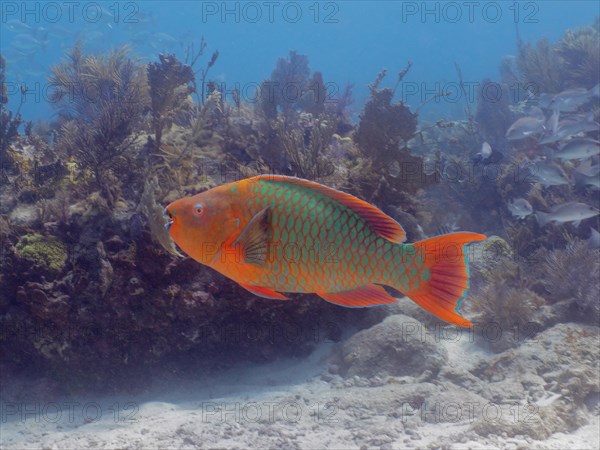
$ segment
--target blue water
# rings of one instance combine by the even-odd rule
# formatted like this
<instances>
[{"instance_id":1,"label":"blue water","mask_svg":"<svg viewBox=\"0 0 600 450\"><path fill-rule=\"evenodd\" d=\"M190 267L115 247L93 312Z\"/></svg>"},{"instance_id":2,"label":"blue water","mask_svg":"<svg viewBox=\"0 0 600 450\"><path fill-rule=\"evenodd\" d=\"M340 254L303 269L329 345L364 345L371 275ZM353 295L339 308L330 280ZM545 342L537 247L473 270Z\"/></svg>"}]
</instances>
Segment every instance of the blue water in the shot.
<instances>
[{"instance_id":1,"label":"blue water","mask_svg":"<svg viewBox=\"0 0 600 450\"><path fill-rule=\"evenodd\" d=\"M0 52L8 59L7 76L9 94L17 92L24 83L29 89L21 112L28 120L51 119L54 112L47 100L48 85L45 80L51 65L56 64L78 39L82 39L86 50L100 53L127 43L142 60L154 61L158 52L174 52L183 58L185 46L203 36L209 46L199 66L203 66L214 50L219 50L220 56L210 75L228 90L240 85L247 98L252 97L254 87L269 76L278 58L293 50L309 56L311 70L321 70L333 96L349 84L354 85L355 117L368 94L367 86L382 68L388 68L387 85L393 85L398 72L410 61L414 63L397 94L415 109L441 89L455 89L457 80L455 62L460 65L465 82L475 84L486 78L498 79L498 65L503 55L514 55L516 51L517 29L524 41L534 41L544 36L555 42L567 28L588 25L600 13L598 3L593 1L495 2L367 2L353 1L331 2L248 2L145 1L141 2L81 2L71 7L59 2L3 2L1 8ZM464 114L464 105L456 96L441 102L430 102L421 111L421 118L435 120L441 116L459 118ZM44 44L32 49L30 43L24 56L16 40L28 34ZM14 29L14 21L22 21L30 30Z\"/></svg>"}]
</instances>

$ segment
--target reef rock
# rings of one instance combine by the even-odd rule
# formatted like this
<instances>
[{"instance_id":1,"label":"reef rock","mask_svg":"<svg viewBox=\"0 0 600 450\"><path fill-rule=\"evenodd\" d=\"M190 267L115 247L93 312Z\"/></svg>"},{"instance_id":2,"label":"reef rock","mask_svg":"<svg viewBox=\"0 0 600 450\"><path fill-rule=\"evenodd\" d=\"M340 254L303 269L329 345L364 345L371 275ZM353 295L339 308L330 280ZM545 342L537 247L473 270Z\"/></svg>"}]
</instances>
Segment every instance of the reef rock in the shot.
<instances>
[{"instance_id":1,"label":"reef rock","mask_svg":"<svg viewBox=\"0 0 600 450\"><path fill-rule=\"evenodd\" d=\"M473 425L473 431L483 436L505 433L509 436L524 435L537 439L545 439L553 433L572 431L585 424L590 411L597 408L600 395L600 381L597 375L597 362L600 356L598 345L599 331L597 327L569 323L559 324L538 334L515 349L509 350L481 363L473 373L481 379L489 381L480 394L499 405L492 420L484 415Z\"/></svg>"},{"instance_id":2,"label":"reef rock","mask_svg":"<svg viewBox=\"0 0 600 450\"><path fill-rule=\"evenodd\" d=\"M359 332L345 342L334 356L335 362L339 365L341 374L350 377L357 375L363 377L386 376L419 376L428 370L433 374L437 373L447 360L447 353L445 349L431 340L422 332L425 328L423 324L415 319L404 315L394 315L388 317L382 322L368 329Z\"/></svg>"}]
</instances>

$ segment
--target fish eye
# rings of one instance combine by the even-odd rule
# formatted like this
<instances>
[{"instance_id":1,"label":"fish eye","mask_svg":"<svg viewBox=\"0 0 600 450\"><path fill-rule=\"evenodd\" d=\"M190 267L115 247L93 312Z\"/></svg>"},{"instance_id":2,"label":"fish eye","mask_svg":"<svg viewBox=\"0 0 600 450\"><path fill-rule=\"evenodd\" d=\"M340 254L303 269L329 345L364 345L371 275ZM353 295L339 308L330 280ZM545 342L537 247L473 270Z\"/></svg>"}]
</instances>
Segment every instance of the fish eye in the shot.
<instances>
[{"instance_id":1,"label":"fish eye","mask_svg":"<svg viewBox=\"0 0 600 450\"><path fill-rule=\"evenodd\" d=\"M194 207L194 213L199 216L200 215L202 215L204 211L204 205L202 204L196 204Z\"/></svg>"}]
</instances>

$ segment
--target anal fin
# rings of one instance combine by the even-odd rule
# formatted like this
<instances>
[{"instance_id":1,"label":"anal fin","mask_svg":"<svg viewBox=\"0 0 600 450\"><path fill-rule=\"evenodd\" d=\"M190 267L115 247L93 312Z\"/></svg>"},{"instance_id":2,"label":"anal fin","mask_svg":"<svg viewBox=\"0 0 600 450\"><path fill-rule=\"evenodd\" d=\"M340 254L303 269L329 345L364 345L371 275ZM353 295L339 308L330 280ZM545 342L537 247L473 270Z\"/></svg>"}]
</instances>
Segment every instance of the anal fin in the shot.
<instances>
[{"instance_id":1,"label":"anal fin","mask_svg":"<svg viewBox=\"0 0 600 450\"><path fill-rule=\"evenodd\" d=\"M256 286L240 283L239 283L243 288L256 295L264 298L282 300L288 300L288 298L282 294L269 288L265 287Z\"/></svg>"},{"instance_id":2,"label":"anal fin","mask_svg":"<svg viewBox=\"0 0 600 450\"><path fill-rule=\"evenodd\" d=\"M369 284L352 290L330 293L317 292L317 295L329 302L343 306L350 307L367 307L385 304L390 304L395 303L397 299L388 294L383 287L373 284Z\"/></svg>"}]
</instances>

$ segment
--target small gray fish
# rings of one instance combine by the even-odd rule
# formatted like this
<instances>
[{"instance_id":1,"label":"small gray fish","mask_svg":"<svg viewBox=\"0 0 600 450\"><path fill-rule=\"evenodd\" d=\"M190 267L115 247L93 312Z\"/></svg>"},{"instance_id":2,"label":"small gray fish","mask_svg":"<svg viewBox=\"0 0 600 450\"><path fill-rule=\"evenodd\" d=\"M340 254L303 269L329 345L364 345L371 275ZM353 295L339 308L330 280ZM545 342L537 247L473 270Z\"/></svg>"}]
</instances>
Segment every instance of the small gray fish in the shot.
<instances>
[{"instance_id":1,"label":"small gray fish","mask_svg":"<svg viewBox=\"0 0 600 450\"><path fill-rule=\"evenodd\" d=\"M546 125L546 128L550 130L553 134L557 132L558 128L559 118L560 113L558 109L555 109L553 112Z\"/></svg>"},{"instance_id":2,"label":"small gray fish","mask_svg":"<svg viewBox=\"0 0 600 450\"><path fill-rule=\"evenodd\" d=\"M65 39L69 38L73 36L74 32L66 28L59 25L54 25L46 31L49 37L61 39Z\"/></svg>"},{"instance_id":3,"label":"small gray fish","mask_svg":"<svg viewBox=\"0 0 600 450\"><path fill-rule=\"evenodd\" d=\"M590 158L582 161L574 170L578 173L590 177L600 174L600 164L595 164L594 166L592 159L594 158Z\"/></svg>"},{"instance_id":4,"label":"small gray fish","mask_svg":"<svg viewBox=\"0 0 600 450\"><path fill-rule=\"evenodd\" d=\"M542 133L545 129L544 125L545 121L544 118L527 116L519 119L510 126L506 133L506 138L509 140L518 140L533 136Z\"/></svg>"},{"instance_id":5,"label":"small gray fish","mask_svg":"<svg viewBox=\"0 0 600 450\"><path fill-rule=\"evenodd\" d=\"M573 139L561 147L559 151L555 154L556 158L563 160L579 160L588 158L600 154L600 142L590 139L585 139Z\"/></svg>"},{"instance_id":6,"label":"small gray fish","mask_svg":"<svg viewBox=\"0 0 600 450\"><path fill-rule=\"evenodd\" d=\"M536 218L540 226L544 226L550 222L563 223L572 222L576 227L580 224L582 220L597 216L600 212L598 209L586 204L578 202L569 202L552 207L552 212L547 213L536 211Z\"/></svg>"},{"instance_id":7,"label":"small gray fish","mask_svg":"<svg viewBox=\"0 0 600 450\"><path fill-rule=\"evenodd\" d=\"M590 228L590 230L591 234L589 240L588 238L589 247L592 249L596 249L600 248L600 233L596 230L594 228Z\"/></svg>"},{"instance_id":8,"label":"small gray fish","mask_svg":"<svg viewBox=\"0 0 600 450\"><path fill-rule=\"evenodd\" d=\"M492 149L489 143L485 141L482 145L480 152L476 154L479 156L484 160L488 159L491 155L492 153Z\"/></svg>"},{"instance_id":9,"label":"small gray fish","mask_svg":"<svg viewBox=\"0 0 600 450\"><path fill-rule=\"evenodd\" d=\"M393 178L397 178L400 175L401 171L400 163L396 160L395 160L389 165L388 170L389 175Z\"/></svg>"},{"instance_id":10,"label":"small gray fish","mask_svg":"<svg viewBox=\"0 0 600 450\"><path fill-rule=\"evenodd\" d=\"M566 119L559 122L557 128L556 132L546 135L539 140L539 144L548 144L561 141L577 134L586 132L599 131L600 129L600 124L594 121Z\"/></svg>"},{"instance_id":11,"label":"small gray fish","mask_svg":"<svg viewBox=\"0 0 600 450\"><path fill-rule=\"evenodd\" d=\"M569 181L562 169L555 165L538 163L533 166L529 169L533 180L540 183L544 187L564 185L569 184Z\"/></svg>"},{"instance_id":12,"label":"small gray fish","mask_svg":"<svg viewBox=\"0 0 600 450\"><path fill-rule=\"evenodd\" d=\"M521 198L517 198L508 203L508 208L512 215L522 220L533 213L533 209L530 203L525 199Z\"/></svg>"},{"instance_id":13,"label":"small gray fish","mask_svg":"<svg viewBox=\"0 0 600 450\"><path fill-rule=\"evenodd\" d=\"M600 189L600 177L598 174L590 176L584 175L579 173L575 173L575 179L576 185L581 186L591 186L597 188L595 189Z\"/></svg>"},{"instance_id":14,"label":"small gray fish","mask_svg":"<svg viewBox=\"0 0 600 450\"><path fill-rule=\"evenodd\" d=\"M528 115L526 116L534 117L540 119L544 119L545 121L545 117L544 113L541 108L540 108L536 106L531 106L524 112Z\"/></svg>"},{"instance_id":15,"label":"small gray fish","mask_svg":"<svg viewBox=\"0 0 600 450\"><path fill-rule=\"evenodd\" d=\"M49 42L48 38L44 39L37 39L27 34L18 34L12 42L12 47L17 50L27 54L41 50L45 50Z\"/></svg>"},{"instance_id":16,"label":"small gray fish","mask_svg":"<svg viewBox=\"0 0 600 450\"><path fill-rule=\"evenodd\" d=\"M569 120L562 123L559 122L559 126L557 132L563 133L566 137L574 135L579 133L599 131L600 129L600 124L592 120Z\"/></svg>"},{"instance_id":17,"label":"small gray fish","mask_svg":"<svg viewBox=\"0 0 600 450\"><path fill-rule=\"evenodd\" d=\"M550 104L550 108L565 112L575 112L580 107L592 99L594 91L583 88L575 88L566 90L554 96Z\"/></svg>"},{"instance_id":18,"label":"small gray fish","mask_svg":"<svg viewBox=\"0 0 600 450\"><path fill-rule=\"evenodd\" d=\"M28 25L24 22L18 19L11 19L7 21L6 20L5 26L6 24L6 29L14 33L29 33L33 31L33 29Z\"/></svg>"}]
</instances>

